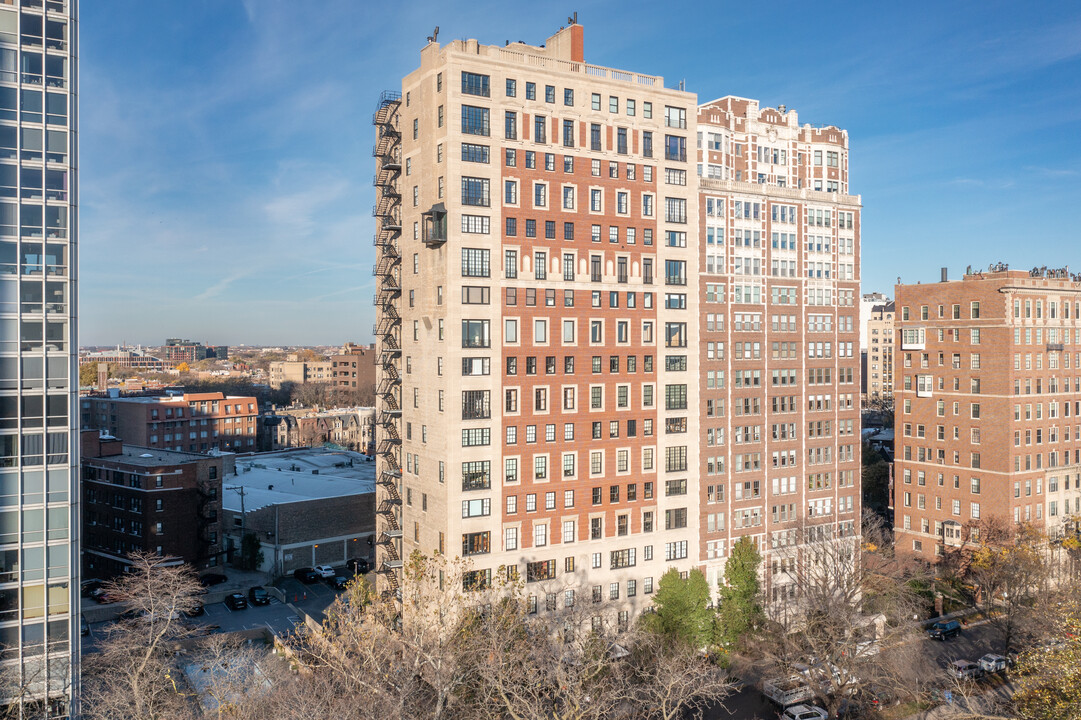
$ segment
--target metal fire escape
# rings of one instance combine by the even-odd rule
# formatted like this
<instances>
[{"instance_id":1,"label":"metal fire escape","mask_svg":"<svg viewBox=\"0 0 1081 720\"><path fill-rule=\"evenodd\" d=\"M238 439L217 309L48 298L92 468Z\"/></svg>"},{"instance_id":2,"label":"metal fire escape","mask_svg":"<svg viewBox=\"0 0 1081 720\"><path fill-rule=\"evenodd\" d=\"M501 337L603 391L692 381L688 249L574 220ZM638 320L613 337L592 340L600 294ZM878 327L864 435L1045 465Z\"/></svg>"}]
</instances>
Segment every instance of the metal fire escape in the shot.
<instances>
[{"instance_id":1,"label":"metal fire escape","mask_svg":"<svg viewBox=\"0 0 1081 720\"><path fill-rule=\"evenodd\" d=\"M376 202L373 212L376 222L375 244L376 320L374 331L378 356L377 384L378 408L375 431L377 462L376 528L377 541L376 550L377 589L384 594L400 593L402 560L401 481L401 313L401 257L399 245L401 237L401 196L399 186L402 158L402 148L399 124L400 92L386 91L381 94L373 120L376 130L376 142L373 151L376 162L375 186Z\"/></svg>"}]
</instances>

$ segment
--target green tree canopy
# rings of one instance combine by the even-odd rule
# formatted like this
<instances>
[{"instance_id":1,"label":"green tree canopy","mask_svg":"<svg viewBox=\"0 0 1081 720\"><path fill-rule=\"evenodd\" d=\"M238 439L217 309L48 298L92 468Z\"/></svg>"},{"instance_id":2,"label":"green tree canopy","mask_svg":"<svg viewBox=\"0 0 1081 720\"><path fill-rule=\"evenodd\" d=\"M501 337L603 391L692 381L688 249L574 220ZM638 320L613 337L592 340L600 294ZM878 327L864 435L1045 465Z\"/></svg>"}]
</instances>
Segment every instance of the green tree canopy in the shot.
<instances>
[{"instance_id":1,"label":"green tree canopy","mask_svg":"<svg viewBox=\"0 0 1081 720\"><path fill-rule=\"evenodd\" d=\"M703 573L697 569L690 570L687 580L682 578L674 567L661 577L653 601L653 612L644 615L642 621L650 630L685 643L692 647L699 648L709 645L712 639L714 612L709 608L710 598L709 586Z\"/></svg>"},{"instance_id":2,"label":"green tree canopy","mask_svg":"<svg viewBox=\"0 0 1081 720\"><path fill-rule=\"evenodd\" d=\"M746 632L757 626L761 618L762 612L758 603L759 587L758 571L762 558L754 544L749 538L745 537L733 544L731 553L726 563L723 583L719 587L720 600L719 607L719 641L727 647L733 647Z\"/></svg>"}]
</instances>

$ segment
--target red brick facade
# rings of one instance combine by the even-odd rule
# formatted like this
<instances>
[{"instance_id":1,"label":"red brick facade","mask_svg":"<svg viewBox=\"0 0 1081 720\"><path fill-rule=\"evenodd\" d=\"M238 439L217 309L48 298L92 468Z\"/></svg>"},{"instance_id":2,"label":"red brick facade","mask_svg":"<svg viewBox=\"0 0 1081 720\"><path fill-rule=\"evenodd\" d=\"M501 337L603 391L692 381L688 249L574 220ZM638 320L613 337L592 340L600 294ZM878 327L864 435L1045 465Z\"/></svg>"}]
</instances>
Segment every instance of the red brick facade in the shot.
<instances>
[{"instance_id":1,"label":"red brick facade","mask_svg":"<svg viewBox=\"0 0 1081 720\"><path fill-rule=\"evenodd\" d=\"M960 544L969 527L994 517L1007 522L1032 522L1057 535L1081 508L1077 491L1081 474L1081 283L1064 273L1001 271L965 275L961 281L897 286L894 378L896 457L894 496L897 548L931 560L947 546Z\"/></svg>"}]
</instances>

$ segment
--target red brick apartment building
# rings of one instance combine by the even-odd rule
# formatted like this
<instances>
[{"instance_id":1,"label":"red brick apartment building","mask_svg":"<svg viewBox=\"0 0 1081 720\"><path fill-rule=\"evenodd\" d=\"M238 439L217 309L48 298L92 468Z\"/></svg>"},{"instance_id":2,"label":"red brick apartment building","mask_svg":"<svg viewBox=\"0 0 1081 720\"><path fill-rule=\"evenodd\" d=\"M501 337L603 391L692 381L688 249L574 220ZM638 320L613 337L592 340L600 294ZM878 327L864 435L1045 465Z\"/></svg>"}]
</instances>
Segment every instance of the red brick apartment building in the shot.
<instances>
[{"instance_id":1,"label":"red brick apartment building","mask_svg":"<svg viewBox=\"0 0 1081 720\"><path fill-rule=\"evenodd\" d=\"M1000 265L987 272L969 272L959 281L897 286L894 378L896 458L894 495L897 547L929 561L962 542L970 528L989 518L1042 525L1053 537L1073 528L1076 515L1081 512L1081 278L1062 270L1011 271Z\"/></svg>"},{"instance_id":2,"label":"red brick apartment building","mask_svg":"<svg viewBox=\"0 0 1081 720\"><path fill-rule=\"evenodd\" d=\"M728 96L698 107L699 255L700 405L697 439L702 449L697 494L700 529L699 557L713 586L720 577L732 543L749 536L764 554L767 592L775 602L794 592L789 574L805 539L850 537L859 531L861 511L859 417L860 368L859 337L860 197L848 195L848 134L837 128L800 125L794 110L760 107L756 100Z\"/></svg>"},{"instance_id":3,"label":"red brick apartment building","mask_svg":"<svg viewBox=\"0 0 1081 720\"><path fill-rule=\"evenodd\" d=\"M375 388L377 354L374 347L359 346L352 343L346 343L341 353L330 357L331 371L334 384L338 387L353 389Z\"/></svg>"},{"instance_id":4,"label":"red brick apartment building","mask_svg":"<svg viewBox=\"0 0 1081 720\"><path fill-rule=\"evenodd\" d=\"M81 433L82 522L82 570L84 577L107 578L124 572L129 564L125 555L134 551L155 552L178 563L187 563L197 570L217 565L222 551L220 520L222 509L222 478L233 466L232 456L210 456L130 445L112 437L101 437L98 431L85 431Z\"/></svg>"},{"instance_id":5,"label":"red brick apartment building","mask_svg":"<svg viewBox=\"0 0 1081 720\"><path fill-rule=\"evenodd\" d=\"M748 534L766 552L770 587L786 585L788 560L802 541L852 535L859 516L858 324L859 198L848 195L848 136L836 127L800 126L795 113L731 96L699 107L695 94L664 87L663 78L585 63L583 27L573 23L539 45L484 46L473 40L429 43L399 92L385 93L376 112L377 280L379 567L382 579L394 588L402 558L413 550L459 554L474 562L473 582L486 583L498 569L525 580L527 594L538 609L573 605L577 598L619 601L619 624L648 602L656 581L668 569L704 568L714 582L734 540Z\"/></svg>"},{"instance_id":6,"label":"red brick apartment building","mask_svg":"<svg viewBox=\"0 0 1081 720\"><path fill-rule=\"evenodd\" d=\"M250 452L257 448L258 402L254 396L225 396L219 393L194 393L156 397L80 397L82 428L105 431L111 436L123 438L134 445L185 452L199 453L214 450Z\"/></svg>"}]
</instances>

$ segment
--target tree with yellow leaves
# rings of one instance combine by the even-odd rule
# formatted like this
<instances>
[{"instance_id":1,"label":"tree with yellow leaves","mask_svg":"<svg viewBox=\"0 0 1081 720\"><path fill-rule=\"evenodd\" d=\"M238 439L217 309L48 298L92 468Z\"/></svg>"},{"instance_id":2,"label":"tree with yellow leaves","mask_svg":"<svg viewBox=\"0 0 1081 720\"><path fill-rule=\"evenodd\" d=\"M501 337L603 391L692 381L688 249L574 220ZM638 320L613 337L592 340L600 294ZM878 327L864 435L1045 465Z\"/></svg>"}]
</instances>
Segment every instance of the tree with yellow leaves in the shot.
<instances>
[{"instance_id":1,"label":"tree with yellow leaves","mask_svg":"<svg viewBox=\"0 0 1081 720\"><path fill-rule=\"evenodd\" d=\"M1000 641L999 651L1004 655L1011 650L1018 636L1036 616L1033 609L1040 591L1046 588L1049 571L1045 549L1046 541L1041 531L1033 526L1021 525L1011 534L994 535L986 532L981 538L981 544L974 548L967 576L979 589L977 605L998 632Z\"/></svg>"},{"instance_id":2,"label":"tree with yellow leaves","mask_svg":"<svg viewBox=\"0 0 1081 720\"><path fill-rule=\"evenodd\" d=\"M1045 646L1026 653L1021 657L1016 671L1018 688L1013 698L1018 716L1024 720L1058 720L1081 718L1081 607L1075 599L1066 605L1061 617L1062 621L1058 633L1058 640Z\"/></svg>"}]
</instances>

